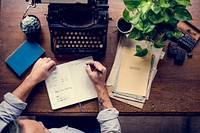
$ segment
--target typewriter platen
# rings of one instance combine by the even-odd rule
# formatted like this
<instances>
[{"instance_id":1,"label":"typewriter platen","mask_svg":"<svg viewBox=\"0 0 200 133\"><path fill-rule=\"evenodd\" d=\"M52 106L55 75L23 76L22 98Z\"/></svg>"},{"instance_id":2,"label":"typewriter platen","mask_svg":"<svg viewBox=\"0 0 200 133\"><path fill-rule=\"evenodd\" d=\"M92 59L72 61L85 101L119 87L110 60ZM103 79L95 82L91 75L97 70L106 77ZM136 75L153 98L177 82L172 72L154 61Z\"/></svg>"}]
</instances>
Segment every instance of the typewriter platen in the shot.
<instances>
[{"instance_id":1,"label":"typewriter platen","mask_svg":"<svg viewBox=\"0 0 200 133\"><path fill-rule=\"evenodd\" d=\"M58 1L52 0L48 0L49 3L48 8L48 12L47 19L50 32L51 42L51 49L55 54L64 55L88 56L91 55L99 58L103 57L106 51L107 45L107 35L108 21L109 17L108 14L108 0L56 0ZM36 1L45 3L46 0Z\"/></svg>"}]
</instances>

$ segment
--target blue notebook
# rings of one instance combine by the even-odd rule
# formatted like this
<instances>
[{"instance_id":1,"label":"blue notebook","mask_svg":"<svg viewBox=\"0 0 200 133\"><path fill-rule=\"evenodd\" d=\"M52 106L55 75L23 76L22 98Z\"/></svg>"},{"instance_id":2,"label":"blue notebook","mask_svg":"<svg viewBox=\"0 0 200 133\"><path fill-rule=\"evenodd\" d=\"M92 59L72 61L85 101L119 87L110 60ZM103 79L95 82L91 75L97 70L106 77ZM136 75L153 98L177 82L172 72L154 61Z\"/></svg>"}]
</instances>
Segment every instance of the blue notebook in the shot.
<instances>
[{"instance_id":1,"label":"blue notebook","mask_svg":"<svg viewBox=\"0 0 200 133\"><path fill-rule=\"evenodd\" d=\"M31 40L27 40L21 44L5 61L14 71L18 76L20 76L41 56L45 51L37 42Z\"/></svg>"}]
</instances>

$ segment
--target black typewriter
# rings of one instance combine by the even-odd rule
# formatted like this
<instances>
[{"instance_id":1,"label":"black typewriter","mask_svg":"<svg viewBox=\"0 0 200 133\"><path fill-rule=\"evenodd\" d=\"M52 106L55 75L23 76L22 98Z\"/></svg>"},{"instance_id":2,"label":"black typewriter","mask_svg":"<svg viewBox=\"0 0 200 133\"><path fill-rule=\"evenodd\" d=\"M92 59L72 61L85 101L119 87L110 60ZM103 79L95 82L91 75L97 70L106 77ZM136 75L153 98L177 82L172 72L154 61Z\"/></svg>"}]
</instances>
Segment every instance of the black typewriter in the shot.
<instances>
[{"instance_id":1,"label":"black typewriter","mask_svg":"<svg viewBox=\"0 0 200 133\"><path fill-rule=\"evenodd\" d=\"M48 3L48 13L47 18L51 41L51 49L55 55L88 56L93 55L91 56L96 57L100 58L103 57L106 51L107 45L107 40L108 18L109 20L108 11L108 0L56 0L58 1L52 0L36 0L36 3Z\"/></svg>"}]
</instances>

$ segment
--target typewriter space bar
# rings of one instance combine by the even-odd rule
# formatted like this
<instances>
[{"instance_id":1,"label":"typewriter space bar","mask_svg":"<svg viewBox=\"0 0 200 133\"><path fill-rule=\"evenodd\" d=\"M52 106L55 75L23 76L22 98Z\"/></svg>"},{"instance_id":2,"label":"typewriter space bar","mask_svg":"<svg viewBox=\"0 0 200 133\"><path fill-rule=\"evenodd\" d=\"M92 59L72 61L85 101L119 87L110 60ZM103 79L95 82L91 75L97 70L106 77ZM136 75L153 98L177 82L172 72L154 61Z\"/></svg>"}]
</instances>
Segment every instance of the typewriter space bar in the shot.
<instances>
[{"instance_id":1,"label":"typewriter space bar","mask_svg":"<svg viewBox=\"0 0 200 133\"><path fill-rule=\"evenodd\" d=\"M85 49L87 50L79 49L68 49L60 48L62 49L57 50L62 53L67 53L65 54L70 53L92 53L99 52L99 50L95 49L97 50L93 49L94 50L89 50Z\"/></svg>"}]
</instances>

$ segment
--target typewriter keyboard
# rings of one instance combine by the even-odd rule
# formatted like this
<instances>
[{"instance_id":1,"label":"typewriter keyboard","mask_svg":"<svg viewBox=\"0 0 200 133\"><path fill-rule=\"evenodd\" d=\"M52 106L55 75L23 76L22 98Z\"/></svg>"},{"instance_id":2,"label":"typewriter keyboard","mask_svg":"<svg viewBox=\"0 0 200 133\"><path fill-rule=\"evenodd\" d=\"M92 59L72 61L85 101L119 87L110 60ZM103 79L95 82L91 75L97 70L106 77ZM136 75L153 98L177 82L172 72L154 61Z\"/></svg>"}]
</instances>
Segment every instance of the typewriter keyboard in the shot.
<instances>
[{"instance_id":1,"label":"typewriter keyboard","mask_svg":"<svg viewBox=\"0 0 200 133\"><path fill-rule=\"evenodd\" d=\"M80 54L84 55L84 54L88 55L97 54L104 54L106 49L106 39L107 31L105 30L99 30L93 31L95 30L89 31L63 31L51 30L52 47L52 51L55 53L64 54L76 54L74 55Z\"/></svg>"}]
</instances>

